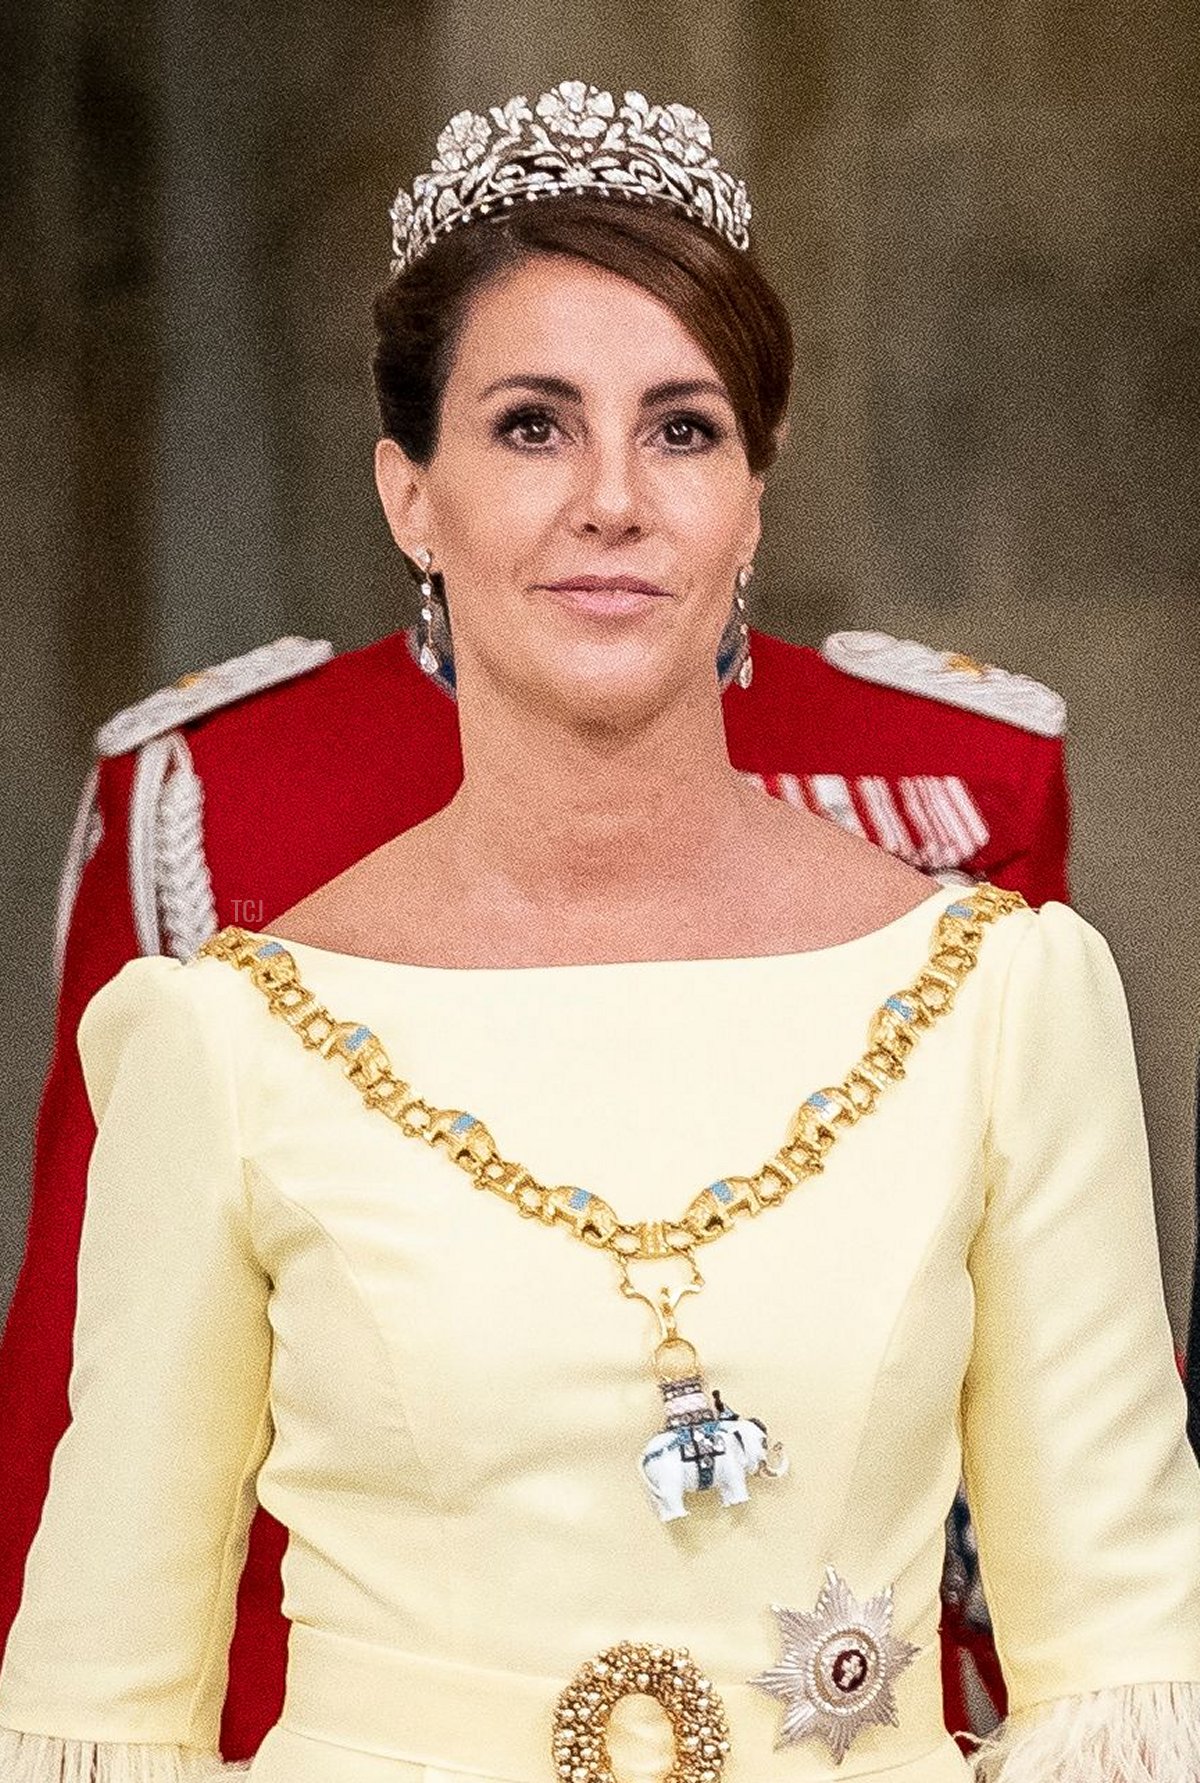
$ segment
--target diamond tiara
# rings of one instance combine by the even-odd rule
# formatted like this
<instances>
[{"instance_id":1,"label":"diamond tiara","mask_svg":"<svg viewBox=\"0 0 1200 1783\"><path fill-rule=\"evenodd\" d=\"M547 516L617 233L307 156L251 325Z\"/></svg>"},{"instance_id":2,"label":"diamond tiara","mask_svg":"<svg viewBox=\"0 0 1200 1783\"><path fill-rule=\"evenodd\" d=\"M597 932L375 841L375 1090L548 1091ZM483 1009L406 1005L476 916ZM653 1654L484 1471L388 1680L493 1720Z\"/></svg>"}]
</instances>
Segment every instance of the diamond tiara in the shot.
<instances>
[{"instance_id":1,"label":"diamond tiara","mask_svg":"<svg viewBox=\"0 0 1200 1783\"><path fill-rule=\"evenodd\" d=\"M722 168L713 153L708 122L684 104L653 105L640 93L628 90L619 106L613 94L579 81L565 81L531 103L522 95L480 114L465 110L453 116L439 136L430 171L417 176L410 192L402 189L391 206L393 274L408 268L449 231L478 217L500 214L517 203L555 197L594 196L669 203L743 252L748 248L751 208L745 185Z\"/></svg>"}]
</instances>

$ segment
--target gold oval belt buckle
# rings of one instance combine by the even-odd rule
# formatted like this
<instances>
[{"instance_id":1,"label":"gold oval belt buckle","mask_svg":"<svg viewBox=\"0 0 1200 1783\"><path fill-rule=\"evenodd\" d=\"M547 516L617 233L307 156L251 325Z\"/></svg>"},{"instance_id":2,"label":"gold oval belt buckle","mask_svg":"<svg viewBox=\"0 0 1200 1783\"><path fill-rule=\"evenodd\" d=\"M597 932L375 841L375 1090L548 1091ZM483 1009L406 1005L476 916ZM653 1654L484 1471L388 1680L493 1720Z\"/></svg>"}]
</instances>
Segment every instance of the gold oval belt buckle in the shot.
<instances>
[{"instance_id":1,"label":"gold oval belt buckle","mask_svg":"<svg viewBox=\"0 0 1200 1783\"><path fill-rule=\"evenodd\" d=\"M647 1695L659 1703L672 1723L676 1757L663 1783L719 1783L730 1746L728 1724L721 1698L684 1649L622 1641L585 1663L560 1695L554 1717L552 1752L557 1775L568 1783L615 1783L605 1735L613 1707L627 1695Z\"/></svg>"}]
</instances>

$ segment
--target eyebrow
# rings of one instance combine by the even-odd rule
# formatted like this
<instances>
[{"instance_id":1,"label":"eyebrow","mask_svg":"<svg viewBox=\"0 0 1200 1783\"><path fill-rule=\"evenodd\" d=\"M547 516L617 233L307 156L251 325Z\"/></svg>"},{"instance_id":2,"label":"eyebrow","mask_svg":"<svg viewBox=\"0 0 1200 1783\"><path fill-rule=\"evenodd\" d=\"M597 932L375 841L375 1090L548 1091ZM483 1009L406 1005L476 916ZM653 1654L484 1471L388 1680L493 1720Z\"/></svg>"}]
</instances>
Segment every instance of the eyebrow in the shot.
<instances>
[{"instance_id":1,"label":"eyebrow","mask_svg":"<svg viewBox=\"0 0 1200 1783\"><path fill-rule=\"evenodd\" d=\"M565 379L539 374L516 374L495 381L482 392L479 400L483 401L501 391L511 389L529 390L571 402L580 403L585 399L581 388ZM667 401L680 400L704 394L715 396L732 406L728 391L717 381L705 379L667 381L653 386L644 393L640 403L643 408L650 408Z\"/></svg>"}]
</instances>

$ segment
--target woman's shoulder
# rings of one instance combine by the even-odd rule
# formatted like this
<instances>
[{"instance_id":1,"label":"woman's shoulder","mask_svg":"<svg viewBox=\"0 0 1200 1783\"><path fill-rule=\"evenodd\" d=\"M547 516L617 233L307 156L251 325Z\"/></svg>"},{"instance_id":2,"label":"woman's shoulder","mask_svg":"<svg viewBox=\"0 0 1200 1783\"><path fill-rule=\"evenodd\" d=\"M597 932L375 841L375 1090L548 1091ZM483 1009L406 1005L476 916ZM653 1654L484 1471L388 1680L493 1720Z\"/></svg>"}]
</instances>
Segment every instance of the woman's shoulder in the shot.
<instances>
[{"instance_id":1,"label":"woman's shoulder","mask_svg":"<svg viewBox=\"0 0 1200 1783\"><path fill-rule=\"evenodd\" d=\"M131 959L88 1000L78 1025L77 1044L89 1081L110 1074L134 1039L147 1054L229 1052L239 999L234 981L236 976L215 959L196 957L183 961L166 955L145 955Z\"/></svg>"},{"instance_id":2,"label":"woman's shoulder","mask_svg":"<svg viewBox=\"0 0 1200 1783\"><path fill-rule=\"evenodd\" d=\"M214 1198L242 1197L242 1176L235 1166L254 1134L246 1122L256 1103L244 1078L243 1063L255 1060L254 1049L237 1037L237 983L233 973L233 996L215 961L152 955L131 959L89 1000L77 1029L77 1046L86 1095L106 1157L104 1193L110 1204L171 1187L153 1179L152 1160L173 1150L182 1160L175 1182L207 1185Z\"/></svg>"},{"instance_id":3,"label":"woman's shoulder","mask_svg":"<svg viewBox=\"0 0 1200 1783\"><path fill-rule=\"evenodd\" d=\"M1014 913L1012 969L1017 978L1033 984L1052 982L1059 993L1074 979L1084 986L1094 984L1098 977L1107 978L1117 972L1112 953L1103 933L1073 907L1058 901L1050 901L1036 908L1023 903Z\"/></svg>"},{"instance_id":4,"label":"woman's shoulder","mask_svg":"<svg viewBox=\"0 0 1200 1783\"><path fill-rule=\"evenodd\" d=\"M156 1010L205 1011L223 1003L222 990L231 974L217 960L200 952L185 960L162 954L139 955L129 960L95 992L84 1009L82 1021L87 1022Z\"/></svg>"},{"instance_id":5,"label":"woman's shoulder","mask_svg":"<svg viewBox=\"0 0 1200 1783\"><path fill-rule=\"evenodd\" d=\"M1035 1077L1067 1068L1067 1056L1077 1047L1092 1045L1096 1034L1105 1033L1123 1049L1129 1041L1129 1017L1124 985L1110 946L1101 932L1075 909L1055 900L1036 908L1021 906L1007 918L1008 944L996 949L994 958L1000 1015L999 1045L1003 1054L1021 1057Z\"/></svg>"},{"instance_id":6,"label":"woman's shoulder","mask_svg":"<svg viewBox=\"0 0 1200 1783\"><path fill-rule=\"evenodd\" d=\"M829 820L746 787L743 792L748 831L754 846L746 851L746 873L758 895L743 900L758 909L764 942L772 939L779 954L820 951L888 929L928 901L939 890L938 880Z\"/></svg>"},{"instance_id":7,"label":"woman's shoulder","mask_svg":"<svg viewBox=\"0 0 1200 1783\"><path fill-rule=\"evenodd\" d=\"M989 883L952 884L925 881L932 889L906 913L872 930L877 946L831 951L835 959L847 954L863 968L878 972L879 955L887 950L904 965L917 992L928 982L935 992L948 973L957 984L976 984L970 995L986 1025L998 1020L1001 1036L1012 1037L1021 1027L1048 1032L1095 1018L1102 1009L1123 1011L1125 999L1120 975L1105 937L1072 907L1056 901L1033 908L1019 894Z\"/></svg>"}]
</instances>

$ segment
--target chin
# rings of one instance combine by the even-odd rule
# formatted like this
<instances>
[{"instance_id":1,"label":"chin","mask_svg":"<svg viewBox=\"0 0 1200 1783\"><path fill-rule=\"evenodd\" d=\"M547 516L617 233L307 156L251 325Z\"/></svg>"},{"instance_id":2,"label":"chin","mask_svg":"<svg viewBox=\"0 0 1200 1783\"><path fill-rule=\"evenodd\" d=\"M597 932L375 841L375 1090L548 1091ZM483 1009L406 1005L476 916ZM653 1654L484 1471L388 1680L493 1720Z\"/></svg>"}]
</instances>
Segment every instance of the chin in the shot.
<instances>
[{"instance_id":1,"label":"chin","mask_svg":"<svg viewBox=\"0 0 1200 1783\"><path fill-rule=\"evenodd\" d=\"M587 648L561 653L539 664L535 682L539 704L548 704L564 717L584 726L615 730L639 728L664 709L687 683L693 670L670 653L648 649L633 640L619 647Z\"/></svg>"}]
</instances>

